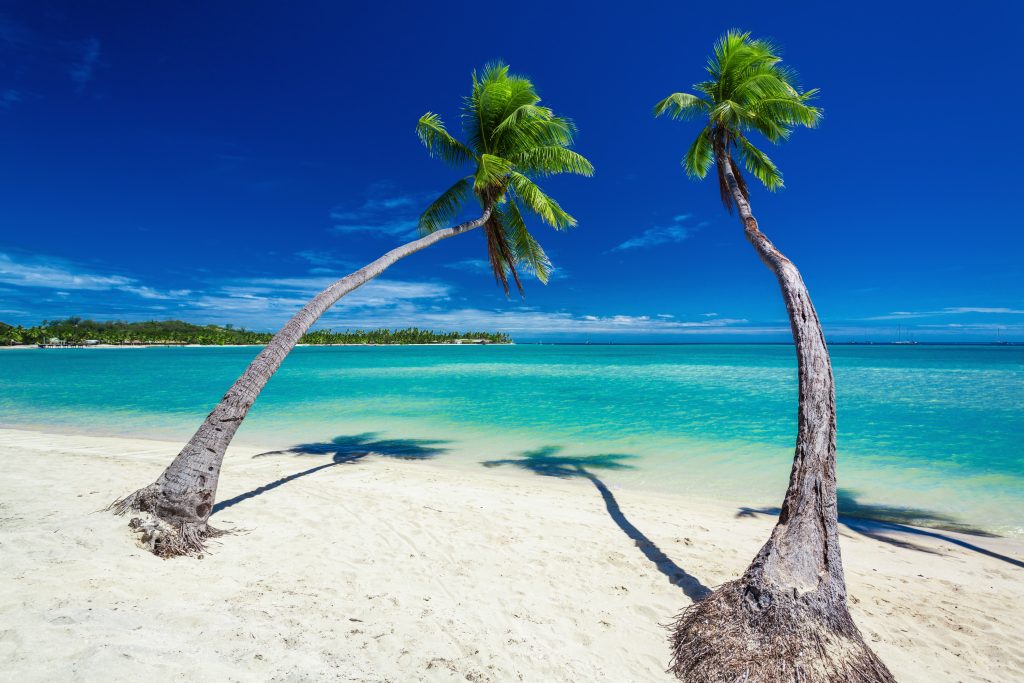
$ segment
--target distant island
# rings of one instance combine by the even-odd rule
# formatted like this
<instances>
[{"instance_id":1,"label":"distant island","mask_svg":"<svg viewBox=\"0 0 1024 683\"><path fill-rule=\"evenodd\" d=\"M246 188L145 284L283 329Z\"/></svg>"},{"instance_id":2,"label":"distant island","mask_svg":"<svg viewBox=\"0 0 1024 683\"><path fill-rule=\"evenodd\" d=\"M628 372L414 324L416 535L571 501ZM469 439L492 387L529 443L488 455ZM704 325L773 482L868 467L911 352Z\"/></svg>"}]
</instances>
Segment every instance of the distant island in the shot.
<instances>
[{"instance_id":1,"label":"distant island","mask_svg":"<svg viewBox=\"0 0 1024 683\"><path fill-rule=\"evenodd\" d=\"M90 346L203 345L218 346L229 345L259 345L268 343L274 334L267 332L258 332L232 326L198 325L176 320L135 322L113 321L95 321L78 317L72 317L62 320L45 320L33 327L13 326L0 321L0 346L37 345L47 347ZM490 332L438 332L411 327L403 329L348 330L341 332L318 330L306 334L300 340L299 344L330 345L460 344L509 344L513 341L507 334Z\"/></svg>"}]
</instances>

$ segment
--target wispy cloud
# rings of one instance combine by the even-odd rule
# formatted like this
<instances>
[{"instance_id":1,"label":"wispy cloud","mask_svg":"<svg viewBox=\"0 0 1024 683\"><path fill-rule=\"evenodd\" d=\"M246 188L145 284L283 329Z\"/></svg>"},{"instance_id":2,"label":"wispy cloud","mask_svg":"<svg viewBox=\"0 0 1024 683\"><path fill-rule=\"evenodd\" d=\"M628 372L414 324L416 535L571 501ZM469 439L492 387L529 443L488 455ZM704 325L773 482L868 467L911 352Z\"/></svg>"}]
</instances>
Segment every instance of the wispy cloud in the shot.
<instances>
[{"instance_id":1,"label":"wispy cloud","mask_svg":"<svg viewBox=\"0 0 1024 683\"><path fill-rule=\"evenodd\" d=\"M76 314L105 318L146 319L157 317L177 317L200 323L234 323L258 329L276 329L313 296L336 280L341 274L274 277L218 278L189 283L191 288L161 289L125 275L98 272L56 259L39 257L14 258L8 254L0 254L0 284L13 286L3 298L21 307L8 309L22 316L27 305L39 317ZM633 334L720 334L727 331L742 335L773 333L784 328L751 326L742 318L717 318L713 320L678 320L670 314L644 315L585 315L562 311L550 312L522 306L508 309L450 308L454 287L442 282L377 279L364 285L337 303L317 324L322 327L402 327L410 325L440 329L492 329L528 335ZM48 290L47 296L29 293Z\"/></svg>"},{"instance_id":2,"label":"wispy cloud","mask_svg":"<svg viewBox=\"0 0 1024 683\"><path fill-rule=\"evenodd\" d=\"M68 73L71 79L75 84L75 89L78 94L82 93L93 77L95 68L100 58L101 42L94 36L81 42L77 54L77 59L71 66Z\"/></svg>"},{"instance_id":3,"label":"wispy cloud","mask_svg":"<svg viewBox=\"0 0 1024 683\"><path fill-rule=\"evenodd\" d=\"M0 252L0 314L9 322L36 323L39 319L69 315L135 320L174 317L198 323L232 323L262 330L276 330L315 294L346 273L340 270L261 277L227 277L195 273L192 277L175 282L176 289L131 273L117 272L45 256ZM335 328L419 326L441 330L487 329L507 332L523 340L555 338L576 339L590 335L621 339L689 337L702 334L717 339L767 337L788 340L790 327L782 320L752 321L735 314L706 312L689 316L631 310L620 315L606 309L547 310L514 304L489 308L464 301L468 291L438 280L394 280L378 277L350 294L326 313L317 326ZM933 311L895 312L901 318L934 314L965 317L925 321L933 324L916 326L920 338L945 339L953 337L991 339L997 330L1015 337L1024 332L1024 324L998 324L999 316L1021 316L1024 310L1010 307L962 306ZM865 333L864 325L825 324L829 340L842 340ZM448 265L456 270L479 269L486 275L487 262L482 259L469 259ZM883 325L868 325L875 330L891 329ZM301 264L293 260L296 271L302 271Z\"/></svg>"},{"instance_id":4,"label":"wispy cloud","mask_svg":"<svg viewBox=\"0 0 1024 683\"><path fill-rule=\"evenodd\" d=\"M646 230L639 235L623 242L610 251L619 251L651 247L662 244L682 242L690 236L692 230L683 224L690 218L690 214L683 214L673 217L673 224L652 227Z\"/></svg>"},{"instance_id":5,"label":"wispy cloud","mask_svg":"<svg viewBox=\"0 0 1024 683\"><path fill-rule=\"evenodd\" d=\"M8 254L0 253L0 282L23 287L32 287L53 289L104 290L133 285L135 280L119 275L104 275L81 270L72 265L57 260L43 259L16 260Z\"/></svg>"},{"instance_id":6,"label":"wispy cloud","mask_svg":"<svg viewBox=\"0 0 1024 683\"><path fill-rule=\"evenodd\" d=\"M940 310L928 311L895 311L888 314L870 317L864 319L876 321L909 319L971 314L991 314L1024 315L1024 310L1005 307L948 307Z\"/></svg>"},{"instance_id":7,"label":"wispy cloud","mask_svg":"<svg viewBox=\"0 0 1024 683\"><path fill-rule=\"evenodd\" d=\"M163 289L151 286L127 275L98 272L63 260L38 256L22 257L0 252L0 284L13 286L4 294L4 299L15 299L19 294L27 301L39 301L41 296L28 294L34 290L49 290L52 296L68 297L69 293L88 292L119 292L134 298L152 302L164 302L185 310L220 308L227 316L233 311L251 312L255 310L287 316L344 274L340 273L286 277L258 277L208 280L190 288ZM338 308L351 310L378 307L390 307L409 302L428 302L435 304L449 299L451 287L445 283L381 279L377 278L364 285L338 303ZM115 308L129 305L123 297L115 300L111 294L104 294L104 302ZM81 295L75 294L76 303L82 301Z\"/></svg>"},{"instance_id":8,"label":"wispy cloud","mask_svg":"<svg viewBox=\"0 0 1024 683\"><path fill-rule=\"evenodd\" d=\"M363 206L363 210L370 210L374 211L385 210L389 211L401 208L407 208L416 206L417 200L413 195L401 195L379 198L372 198L366 201Z\"/></svg>"},{"instance_id":9,"label":"wispy cloud","mask_svg":"<svg viewBox=\"0 0 1024 683\"><path fill-rule=\"evenodd\" d=\"M468 259L447 264L444 266L449 269L479 273L487 273L491 272L491 267L489 262L484 259Z\"/></svg>"},{"instance_id":10,"label":"wispy cloud","mask_svg":"<svg viewBox=\"0 0 1024 683\"><path fill-rule=\"evenodd\" d=\"M343 298L338 305L353 308L365 306L389 306L400 302L425 299L443 300L448 298L451 288L444 283L375 279ZM341 275L316 276L249 278L231 280L219 287L222 293L243 298L292 296L303 303L338 279Z\"/></svg>"},{"instance_id":11,"label":"wispy cloud","mask_svg":"<svg viewBox=\"0 0 1024 683\"><path fill-rule=\"evenodd\" d=\"M417 220L401 220L374 222L347 222L353 219L345 219L340 215L332 213L332 219L338 221L332 226L336 232L345 234L364 233L380 236L398 236L407 237L411 239L417 236Z\"/></svg>"},{"instance_id":12,"label":"wispy cloud","mask_svg":"<svg viewBox=\"0 0 1024 683\"><path fill-rule=\"evenodd\" d=\"M446 268L483 275L492 273L492 269L490 263L484 259L468 259L451 263L445 265ZM569 274L565 269L557 267L553 267L549 274L549 281L564 280L569 278ZM526 274L533 275L528 269L524 268L519 271L521 275Z\"/></svg>"},{"instance_id":13,"label":"wispy cloud","mask_svg":"<svg viewBox=\"0 0 1024 683\"><path fill-rule=\"evenodd\" d=\"M319 268L334 267L349 268L353 267L352 262L346 259L339 258L333 254L325 251L311 249L296 252L295 256L311 265Z\"/></svg>"},{"instance_id":14,"label":"wispy cloud","mask_svg":"<svg viewBox=\"0 0 1024 683\"><path fill-rule=\"evenodd\" d=\"M354 234L361 233L383 237L400 237L409 239L417 237L418 215L430 200L421 194L395 192L389 184L378 184L370 188L368 198L359 204L343 203L333 208L330 213L334 231L345 234Z\"/></svg>"},{"instance_id":15,"label":"wispy cloud","mask_svg":"<svg viewBox=\"0 0 1024 683\"><path fill-rule=\"evenodd\" d=\"M0 253L0 282L18 287L54 290L56 295L65 297L70 296L69 291L104 291L117 290L146 299L155 300L171 300L180 299L189 295L192 290L184 289L161 290L141 284L137 279L119 274L106 274L93 272L62 260L42 257L15 259L10 254Z\"/></svg>"},{"instance_id":16,"label":"wispy cloud","mask_svg":"<svg viewBox=\"0 0 1024 683\"><path fill-rule=\"evenodd\" d=\"M193 291L189 289L175 289L163 291L142 285L137 286L132 285L119 288L125 291L134 294L145 299L160 300L174 300L181 299L190 295ZM60 295L64 292L56 292Z\"/></svg>"},{"instance_id":17,"label":"wispy cloud","mask_svg":"<svg viewBox=\"0 0 1024 683\"><path fill-rule=\"evenodd\" d=\"M948 312L956 314L969 313L1000 314L1024 314L1024 310L1001 307L953 307L945 310Z\"/></svg>"},{"instance_id":18,"label":"wispy cloud","mask_svg":"<svg viewBox=\"0 0 1024 683\"><path fill-rule=\"evenodd\" d=\"M972 331L994 331L998 330L1003 331L1019 332L1024 331L1024 325L1016 324L984 323L947 323L945 324L923 324L917 327L933 330Z\"/></svg>"},{"instance_id":19,"label":"wispy cloud","mask_svg":"<svg viewBox=\"0 0 1024 683\"><path fill-rule=\"evenodd\" d=\"M10 88L0 90L0 109L10 109L15 105L23 101L23 96L20 91Z\"/></svg>"}]
</instances>

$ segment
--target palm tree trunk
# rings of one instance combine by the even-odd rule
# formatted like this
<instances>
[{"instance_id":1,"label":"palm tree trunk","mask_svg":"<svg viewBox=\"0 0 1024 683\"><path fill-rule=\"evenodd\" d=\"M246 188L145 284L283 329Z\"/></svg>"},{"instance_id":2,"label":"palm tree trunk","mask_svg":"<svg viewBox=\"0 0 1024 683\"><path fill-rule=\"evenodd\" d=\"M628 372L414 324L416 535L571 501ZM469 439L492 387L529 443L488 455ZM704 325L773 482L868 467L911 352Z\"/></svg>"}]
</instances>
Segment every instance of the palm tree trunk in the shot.
<instances>
[{"instance_id":1,"label":"palm tree trunk","mask_svg":"<svg viewBox=\"0 0 1024 683\"><path fill-rule=\"evenodd\" d=\"M394 249L361 269L333 283L307 303L272 339L235 382L173 461L154 483L112 504L111 509L119 515L132 510L147 513L153 518L147 521L137 518L129 524L141 534L145 545L156 554L164 557L201 552L205 538L224 533L209 526L207 522L213 507L223 458L229 443L261 391L302 336L330 307L347 294L380 275L386 269L401 259L445 239L467 232L484 224L490 216L492 210L488 207L479 218L435 232Z\"/></svg>"},{"instance_id":2,"label":"palm tree trunk","mask_svg":"<svg viewBox=\"0 0 1024 683\"><path fill-rule=\"evenodd\" d=\"M776 248L760 229L747 200L740 191L730 163L725 162L726 178L747 238L761 259L777 278L787 310L797 354L799 395L797 440L790 480L777 524L770 539L748 570L763 573L766 580L793 587L803 593L824 589L846 603L845 586L838 537L836 464L836 411L833 373L823 332L808 291L796 266Z\"/></svg>"},{"instance_id":3,"label":"palm tree trunk","mask_svg":"<svg viewBox=\"0 0 1024 683\"><path fill-rule=\"evenodd\" d=\"M684 681L855 681L859 683L884 683L894 681L890 672L866 644L849 614L838 532L836 465L836 417L834 383L829 354L820 323L798 268L760 231L725 148L716 150L716 162L721 169L749 242L778 280L790 322L797 355L799 392L797 440L789 484L776 527L741 578L724 584L709 597L685 610L672 627L673 657L670 670Z\"/></svg>"}]
</instances>

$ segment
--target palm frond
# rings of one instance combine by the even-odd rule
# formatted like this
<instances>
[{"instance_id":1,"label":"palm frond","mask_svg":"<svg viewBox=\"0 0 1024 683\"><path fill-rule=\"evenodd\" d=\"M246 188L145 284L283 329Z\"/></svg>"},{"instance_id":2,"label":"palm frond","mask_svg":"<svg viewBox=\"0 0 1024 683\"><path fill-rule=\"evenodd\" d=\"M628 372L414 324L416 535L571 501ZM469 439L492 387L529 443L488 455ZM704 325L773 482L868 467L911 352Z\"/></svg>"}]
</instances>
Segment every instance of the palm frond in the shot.
<instances>
[{"instance_id":1,"label":"palm frond","mask_svg":"<svg viewBox=\"0 0 1024 683\"><path fill-rule=\"evenodd\" d=\"M421 141L431 155L453 165L458 165L471 161L474 157L473 153L460 142L454 139L447 131L440 117L436 114L428 112L419 119L415 130Z\"/></svg>"},{"instance_id":2,"label":"palm frond","mask_svg":"<svg viewBox=\"0 0 1024 683\"><path fill-rule=\"evenodd\" d=\"M507 126L501 126L492 137L495 147L495 152L510 156L533 147L555 145L566 147L572 144L575 126L571 120L560 117L525 116Z\"/></svg>"},{"instance_id":3,"label":"palm frond","mask_svg":"<svg viewBox=\"0 0 1024 683\"><path fill-rule=\"evenodd\" d=\"M563 229L576 226L576 220L561 208L557 202L546 194L526 176L521 173L514 171L509 174L510 184L516 195L528 209L535 213L546 223L556 229Z\"/></svg>"},{"instance_id":4,"label":"palm frond","mask_svg":"<svg viewBox=\"0 0 1024 683\"><path fill-rule=\"evenodd\" d=\"M550 260L538 242L528 231L516 201L509 199L500 209L502 223L505 229L509 244L516 261L523 264L543 283L547 283L552 267Z\"/></svg>"},{"instance_id":5,"label":"palm frond","mask_svg":"<svg viewBox=\"0 0 1024 683\"><path fill-rule=\"evenodd\" d=\"M737 148L746 169L756 177L772 192L784 186L782 173L767 155L750 142L744 135L736 139Z\"/></svg>"},{"instance_id":6,"label":"palm frond","mask_svg":"<svg viewBox=\"0 0 1024 683\"><path fill-rule=\"evenodd\" d=\"M654 116L657 117L667 113L675 120L690 120L707 114L711 105L704 99L688 93L674 93L657 103L654 108Z\"/></svg>"},{"instance_id":7,"label":"palm frond","mask_svg":"<svg viewBox=\"0 0 1024 683\"><path fill-rule=\"evenodd\" d=\"M797 126L814 127L822 117L822 110L810 103L818 96L818 89L800 91L796 72L783 64L778 47L770 40L753 38L746 32L731 28L717 40L706 66L709 79L693 85L696 95L677 92L655 105L655 116L666 114L681 120L706 117L705 128L691 145L683 159L683 167L692 178L704 178L717 158L735 167L728 148L734 145L746 169L772 190L783 187L782 174L772 161L744 135L754 130L773 143L782 142ZM719 168L718 174L723 203L731 210L732 200L725 181L725 169ZM734 169L742 193L746 196L746 185L737 165Z\"/></svg>"},{"instance_id":8,"label":"palm frond","mask_svg":"<svg viewBox=\"0 0 1024 683\"><path fill-rule=\"evenodd\" d=\"M750 110L757 118L769 119L784 127L790 128L797 125L808 127L815 127L822 116L821 110L806 103L818 92L814 90L799 96L777 97L767 97L759 99L751 104Z\"/></svg>"},{"instance_id":9,"label":"palm frond","mask_svg":"<svg viewBox=\"0 0 1024 683\"><path fill-rule=\"evenodd\" d=\"M489 260L495 279L503 289L507 297L509 293L508 275L512 275L518 291L522 296L523 288L517 270L517 264L516 257L508 241L508 237L502 222L502 214L496 210L483 225Z\"/></svg>"},{"instance_id":10,"label":"palm frond","mask_svg":"<svg viewBox=\"0 0 1024 683\"><path fill-rule=\"evenodd\" d=\"M682 160L682 164L687 174L692 178L703 179L714 162L714 157L710 126L706 126L690 146Z\"/></svg>"},{"instance_id":11,"label":"palm frond","mask_svg":"<svg viewBox=\"0 0 1024 683\"><path fill-rule=\"evenodd\" d=\"M544 176L567 173L590 177L594 171L592 164L585 157L574 151L558 145L547 145L530 148L516 156L512 160L516 168L522 172L533 175Z\"/></svg>"},{"instance_id":12,"label":"palm frond","mask_svg":"<svg viewBox=\"0 0 1024 683\"><path fill-rule=\"evenodd\" d=\"M553 112L549 108L538 105L534 103L524 103L511 110L494 129L495 136L499 136L505 130L514 126L527 119L542 120L551 120L554 116Z\"/></svg>"},{"instance_id":13,"label":"palm frond","mask_svg":"<svg viewBox=\"0 0 1024 683\"><path fill-rule=\"evenodd\" d=\"M463 101L461 116L465 144L451 137L435 114L426 114L416 130L431 153L453 163L473 161L476 168L472 176L459 180L428 207L419 220L421 231L430 232L452 222L471 194L492 211L483 226L489 261L497 281L508 294L510 278L522 290L517 268L521 264L545 282L551 269L550 260L526 227L522 212L528 209L545 223L559 229L575 226L576 220L537 186L533 178L565 173L592 176L593 166L586 158L570 149L577 128L570 119L558 116L548 107L540 104L540 98L529 78L510 74L507 65L495 61L472 75L472 90Z\"/></svg>"},{"instance_id":14,"label":"palm frond","mask_svg":"<svg viewBox=\"0 0 1024 683\"><path fill-rule=\"evenodd\" d=\"M419 218L418 226L421 233L428 234L448 225L455 217L466 200L471 196L472 190L471 175L458 181L432 202Z\"/></svg>"},{"instance_id":15,"label":"palm frond","mask_svg":"<svg viewBox=\"0 0 1024 683\"><path fill-rule=\"evenodd\" d=\"M474 190L480 192L489 187L504 187L505 179L513 168L513 163L499 156L484 153L480 156L476 172L474 176Z\"/></svg>"},{"instance_id":16,"label":"palm frond","mask_svg":"<svg viewBox=\"0 0 1024 683\"><path fill-rule=\"evenodd\" d=\"M507 80L508 92L508 99L504 108L498 115L499 125L515 112L524 107L535 107L540 100L533 84L529 79L519 76L509 76ZM550 109L542 108L546 110L549 118L552 114Z\"/></svg>"},{"instance_id":17,"label":"palm frond","mask_svg":"<svg viewBox=\"0 0 1024 683\"><path fill-rule=\"evenodd\" d=\"M501 122L503 113L511 98L512 92L506 81L493 81L485 84L480 93L477 111L480 120L481 134L484 145L484 151L495 151L493 145L493 132Z\"/></svg>"}]
</instances>

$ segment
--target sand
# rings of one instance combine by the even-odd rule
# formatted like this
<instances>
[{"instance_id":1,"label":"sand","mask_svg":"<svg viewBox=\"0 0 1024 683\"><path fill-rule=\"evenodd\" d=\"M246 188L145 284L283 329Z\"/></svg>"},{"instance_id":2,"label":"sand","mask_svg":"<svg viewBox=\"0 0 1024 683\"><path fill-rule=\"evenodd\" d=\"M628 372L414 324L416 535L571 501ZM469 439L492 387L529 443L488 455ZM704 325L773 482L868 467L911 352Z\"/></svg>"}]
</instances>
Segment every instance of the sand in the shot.
<instances>
[{"instance_id":1,"label":"sand","mask_svg":"<svg viewBox=\"0 0 1024 683\"><path fill-rule=\"evenodd\" d=\"M453 470L438 462L412 462L377 457L326 467L241 499L215 515L214 524L246 530L225 538L202 559L159 560L136 547L123 519L98 511L116 497L154 479L178 448L169 442L0 430L0 677L12 681L170 680L515 681L666 681L667 647L662 626L691 600L649 557L677 575L690 595L739 575L775 522L770 516L737 517L736 507L617 489L610 504L590 480L545 478L528 472ZM844 527L842 543L853 616L867 639L901 681L1011 681L1024 679L1024 567L1024 540L889 532L885 543ZM330 461L326 456L255 456L261 449L235 446L227 455L220 495L224 501ZM963 541L997 556L962 547Z\"/></svg>"}]
</instances>

